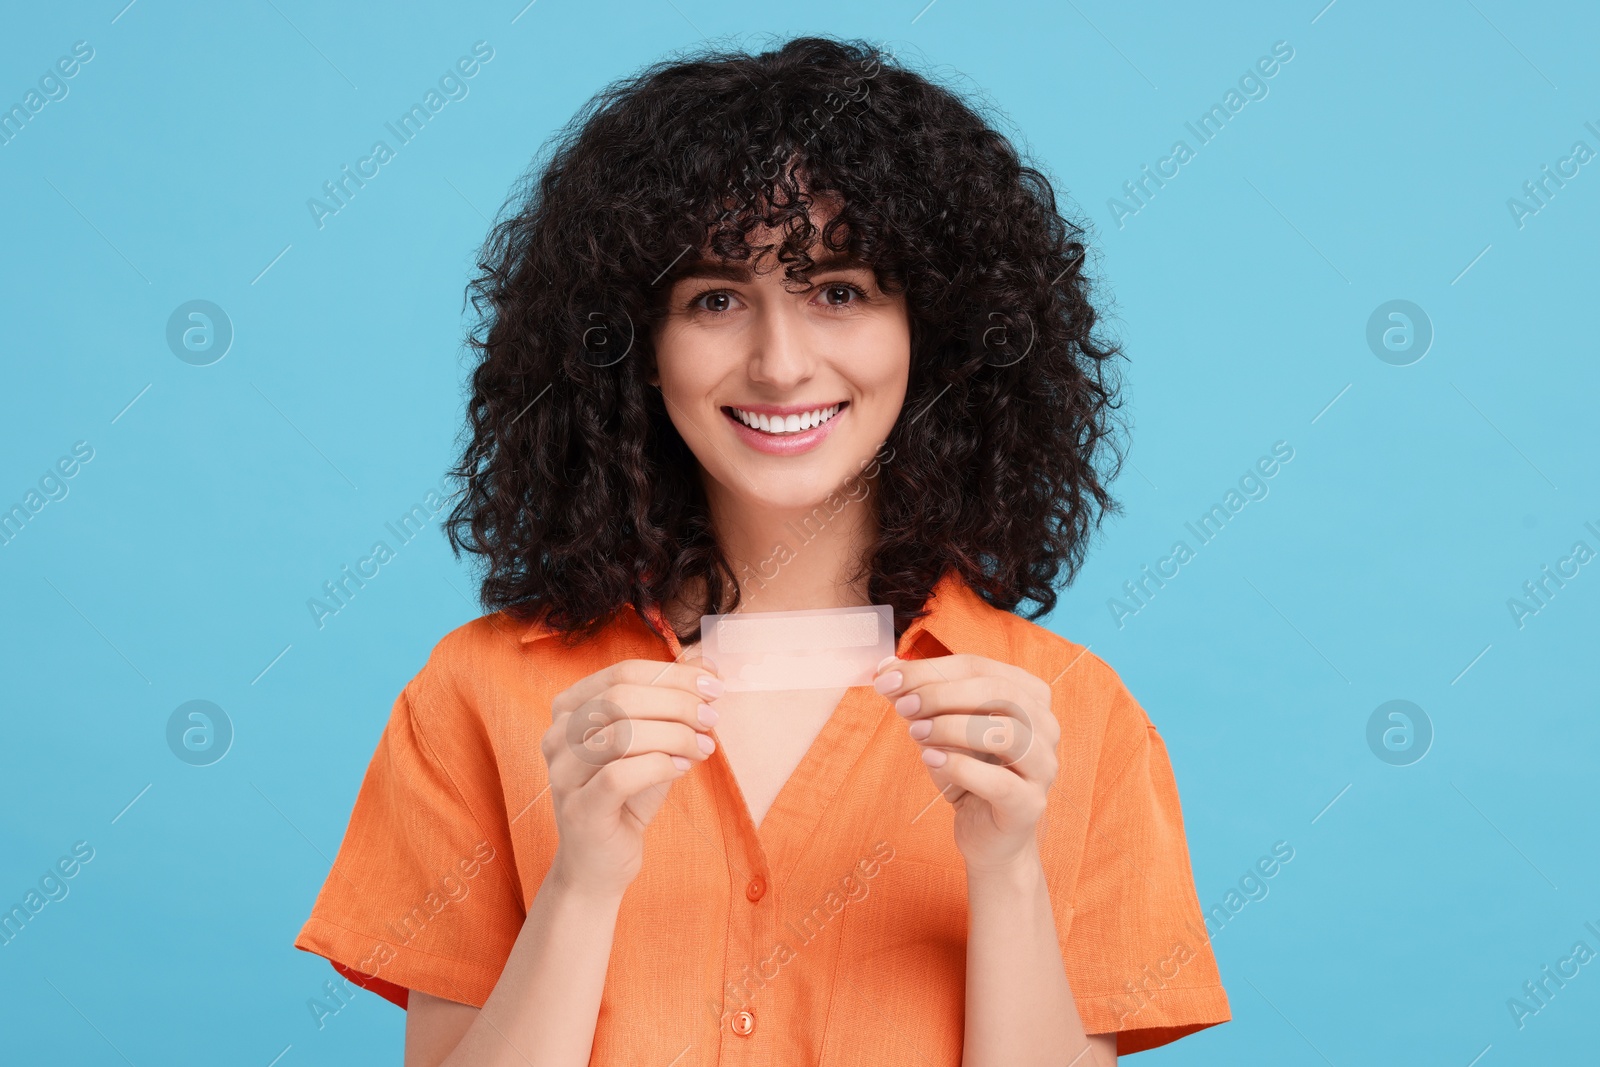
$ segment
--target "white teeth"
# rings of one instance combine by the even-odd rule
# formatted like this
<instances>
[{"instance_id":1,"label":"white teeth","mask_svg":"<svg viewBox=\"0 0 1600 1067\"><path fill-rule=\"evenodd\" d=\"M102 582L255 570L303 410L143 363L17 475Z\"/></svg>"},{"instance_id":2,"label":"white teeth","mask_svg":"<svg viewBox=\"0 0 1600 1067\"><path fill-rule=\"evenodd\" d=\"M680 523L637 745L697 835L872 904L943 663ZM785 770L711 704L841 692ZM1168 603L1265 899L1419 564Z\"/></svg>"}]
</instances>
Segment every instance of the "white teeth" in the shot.
<instances>
[{"instance_id":1,"label":"white teeth","mask_svg":"<svg viewBox=\"0 0 1600 1067\"><path fill-rule=\"evenodd\" d=\"M837 404L828 407L786 416L773 416L751 413L735 407L731 409L739 420L748 426L766 433L778 434L802 432L829 420L837 414L842 405Z\"/></svg>"}]
</instances>

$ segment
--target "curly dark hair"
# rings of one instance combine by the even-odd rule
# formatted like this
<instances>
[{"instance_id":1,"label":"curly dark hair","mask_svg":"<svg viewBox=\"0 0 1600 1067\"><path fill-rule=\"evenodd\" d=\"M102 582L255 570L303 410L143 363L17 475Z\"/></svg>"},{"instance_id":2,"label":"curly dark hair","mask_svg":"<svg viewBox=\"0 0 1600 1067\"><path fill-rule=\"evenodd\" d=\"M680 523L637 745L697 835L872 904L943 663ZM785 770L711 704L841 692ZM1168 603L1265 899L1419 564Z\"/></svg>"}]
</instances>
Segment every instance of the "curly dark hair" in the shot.
<instances>
[{"instance_id":1,"label":"curly dark hair","mask_svg":"<svg viewBox=\"0 0 1600 1067\"><path fill-rule=\"evenodd\" d=\"M990 605L1010 611L1031 600L1033 620L1054 608L1058 572L1071 582L1105 513L1121 510L1106 488L1120 470L1117 382L1107 363L1122 350L1090 335L1096 321L1080 226L1060 211L1050 181L968 102L865 42L805 37L758 54L710 51L662 62L602 90L535 159L484 243L468 293L478 318L467 340L477 356L468 408L471 435L451 475L461 487L445 527L452 549L486 556L480 591L483 607L552 626L573 643L592 636L622 607L661 606L703 592L704 614L735 609L739 583L715 539L696 461L648 380L655 367L650 332L663 314L664 296L698 250L736 261L752 255L746 236L760 224L785 235L775 254L789 278L804 283L814 241L870 266L883 292L905 294L911 337L910 382L877 482L878 539L870 559L870 601L893 606L897 634L919 616L937 579L954 567ZM838 210L824 228L813 225L808 208L823 197Z\"/></svg>"}]
</instances>

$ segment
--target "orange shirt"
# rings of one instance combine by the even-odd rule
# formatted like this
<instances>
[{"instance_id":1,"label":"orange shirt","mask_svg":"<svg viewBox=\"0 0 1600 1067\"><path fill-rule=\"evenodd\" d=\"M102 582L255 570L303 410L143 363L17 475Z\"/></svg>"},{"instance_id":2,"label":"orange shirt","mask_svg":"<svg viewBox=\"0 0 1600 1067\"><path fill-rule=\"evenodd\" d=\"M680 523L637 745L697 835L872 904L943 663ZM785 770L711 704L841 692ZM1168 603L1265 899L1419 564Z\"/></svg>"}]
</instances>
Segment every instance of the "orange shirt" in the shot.
<instances>
[{"instance_id":1,"label":"orange shirt","mask_svg":"<svg viewBox=\"0 0 1600 1067\"><path fill-rule=\"evenodd\" d=\"M953 809L937 792L900 715L869 685L850 689L756 828L721 749L677 780L646 833L642 871L622 899L593 1044L595 1064L959 1064L962 1052L967 924L965 866L953 838ZM345 976L404 1007L409 989L480 1007L491 993L558 844L541 743L554 693L624 657L670 661L682 650L654 609L666 641L652 634L637 611L623 611L592 641L568 650L545 629L498 612L448 633L398 698L362 783L340 851L295 946L327 957ZM1088 1034L1117 1032L1120 1055L1151 1048L1231 1018L1194 889L1175 781L1162 738L1114 671L1096 656L1017 615L994 609L952 572L937 584L926 615L901 635L896 653L907 660L966 652L1016 664L1051 684L1061 730L1059 774L1039 829L1040 851L1069 984Z\"/></svg>"}]
</instances>

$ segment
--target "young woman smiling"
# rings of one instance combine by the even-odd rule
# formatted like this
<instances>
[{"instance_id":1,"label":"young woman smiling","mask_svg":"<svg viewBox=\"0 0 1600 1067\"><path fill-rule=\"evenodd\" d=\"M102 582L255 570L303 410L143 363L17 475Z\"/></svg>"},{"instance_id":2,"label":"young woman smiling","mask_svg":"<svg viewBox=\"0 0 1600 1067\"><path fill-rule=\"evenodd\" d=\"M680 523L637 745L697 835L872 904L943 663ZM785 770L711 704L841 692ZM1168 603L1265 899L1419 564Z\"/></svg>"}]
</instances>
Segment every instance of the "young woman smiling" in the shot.
<instances>
[{"instance_id":1,"label":"young woman smiling","mask_svg":"<svg viewBox=\"0 0 1600 1067\"><path fill-rule=\"evenodd\" d=\"M1107 1064L1229 1018L1195 895L1176 786L1161 737L1114 671L1096 656L1028 620L1050 612L1111 500L1115 348L1097 341L1080 229L1060 215L1049 183L957 96L865 45L804 38L767 53L712 55L661 65L608 90L580 115L486 247L474 289L483 322L451 541L484 557L484 616L447 634L400 696L364 780L341 851L296 945L328 957L343 975L407 1008L406 1064ZM731 693L696 645L701 614L871 606L892 607L897 647L868 687ZM464 858L490 856L448 899L432 888ZM840 495L869 466L868 493ZM744 582L755 560L783 561Z\"/></svg>"}]
</instances>

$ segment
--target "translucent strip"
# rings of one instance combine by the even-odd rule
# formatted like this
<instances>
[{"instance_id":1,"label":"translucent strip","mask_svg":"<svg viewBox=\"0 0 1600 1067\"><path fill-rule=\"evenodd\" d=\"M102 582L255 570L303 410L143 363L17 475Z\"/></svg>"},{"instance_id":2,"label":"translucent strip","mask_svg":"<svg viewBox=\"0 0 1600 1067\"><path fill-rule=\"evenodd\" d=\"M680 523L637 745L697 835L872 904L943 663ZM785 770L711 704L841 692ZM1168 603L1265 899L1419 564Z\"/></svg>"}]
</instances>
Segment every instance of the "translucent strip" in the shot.
<instances>
[{"instance_id":1,"label":"translucent strip","mask_svg":"<svg viewBox=\"0 0 1600 1067\"><path fill-rule=\"evenodd\" d=\"M728 691L753 691L834 688L872 684L876 664L895 653L892 606L873 606L777 612L744 612L701 616L701 650L704 655L715 663Z\"/></svg>"}]
</instances>

